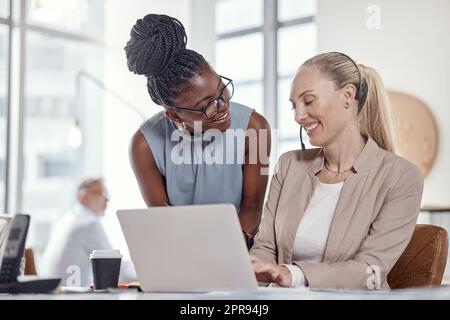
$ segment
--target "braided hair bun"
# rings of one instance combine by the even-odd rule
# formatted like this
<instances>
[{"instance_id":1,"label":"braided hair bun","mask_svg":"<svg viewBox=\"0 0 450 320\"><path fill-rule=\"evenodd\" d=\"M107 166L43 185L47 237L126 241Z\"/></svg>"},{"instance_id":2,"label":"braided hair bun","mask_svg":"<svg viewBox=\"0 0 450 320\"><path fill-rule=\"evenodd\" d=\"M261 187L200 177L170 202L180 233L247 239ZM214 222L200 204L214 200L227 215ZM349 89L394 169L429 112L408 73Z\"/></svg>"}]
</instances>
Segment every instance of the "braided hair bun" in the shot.
<instances>
[{"instance_id":1,"label":"braided hair bun","mask_svg":"<svg viewBox=\"0 0 450 320\"><path fill-rule=\"evenodd\" d=\"M135 74L144 75L147 77L147 85L150 96L155 103L163 105L170 105L171 101L177 96L177 89L190 78L196 76L199 72L207 63L201 55L194 51L186 49L187 38L185 30L180 21L167 15L149 14L141 19L137 20L130 33L130 38L125 47L128 69Z\"/></svg>"},{"instance_id":2,"label":"braided hair bun","mask_svg":"<svg viewBox=\"0 0 450 320\"><path fill-rule=\"evenodd\" d=\"M186 48L186 35L184 27L177 19L164 15L149 14L142 19L137 20L131 31L131 38L128 42L125 48L129 70L137 74L149 76L164 73L169 65L174 59L176 54L180 51Z\"/></svg>"}]
</instances>

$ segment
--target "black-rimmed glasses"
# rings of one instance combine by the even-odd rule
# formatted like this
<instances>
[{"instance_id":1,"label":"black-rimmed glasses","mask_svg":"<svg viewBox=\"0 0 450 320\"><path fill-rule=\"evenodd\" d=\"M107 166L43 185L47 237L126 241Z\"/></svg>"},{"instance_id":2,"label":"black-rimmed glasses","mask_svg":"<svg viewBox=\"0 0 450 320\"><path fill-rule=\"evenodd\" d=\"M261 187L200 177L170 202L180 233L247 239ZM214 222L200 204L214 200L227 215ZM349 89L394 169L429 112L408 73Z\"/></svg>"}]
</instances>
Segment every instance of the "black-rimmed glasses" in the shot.
<instances>
[{"instance_id":1,"label":"black-rimmed glasses","mask_svg":"<svg viewBox=\"0 0 450 320\"><path fill-rule=\"evenodd\" d=\"M220 99L226 103L230 101L233 96L234 92L234 87L233 80L223 76L219 74L219 76L224 84L223 80L227 81L226 83L220 91L219 95L214 99L210 100L203 108L197 110L188 108L174 107L170 107L177 110L184 110L194 112L202 112L206 119L211 119L219 113L220 107Z\"/></svg>"}]
</instances>

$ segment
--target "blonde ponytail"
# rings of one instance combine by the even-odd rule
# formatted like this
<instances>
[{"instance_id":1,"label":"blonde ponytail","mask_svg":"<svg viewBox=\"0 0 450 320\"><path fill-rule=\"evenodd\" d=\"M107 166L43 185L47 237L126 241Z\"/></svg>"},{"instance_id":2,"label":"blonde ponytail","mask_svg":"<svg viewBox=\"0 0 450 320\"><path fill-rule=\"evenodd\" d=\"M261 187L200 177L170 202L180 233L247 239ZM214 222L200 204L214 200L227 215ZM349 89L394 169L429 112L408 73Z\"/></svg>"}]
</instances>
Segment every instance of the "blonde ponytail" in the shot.
<instances>
[{"instance_id":1,"label":"blonde ponytail","mask_svg":"<svg viewBox=\"0 0 450 320\"><path fill-rule=\"evenodd\" d=\"M361 131L366 132L370 135L372 139L376 141L379 147L391 152L395 152L394 148L392 126L392 120L390 114L389 98L381 78L377 72L372 68L359 64L358 66L367 83L367 93L364 105L362 107L359 113L359 126Z\"/></svg>"},{"instance_id":2,"label":"blonde ponytail","mask_svg":"<svg viewBox=\"0 0 450 320\"><path fill-rule=\"evenodd\" d=\"M307 60L303 65L315 65L335 82L337 88L342 88L348 84L352 84L359 90L356 98L358 101L358 119L360 131L368 133L373 140L377 143L379 147L391 152L395 151L394 149L391 120L389 111L388 98L386 90L380 77L377 72L373 69L360 64L357 66L355 62L345 54L337 52L330 52L317 55Z\"/></svg>"}]
</instances>

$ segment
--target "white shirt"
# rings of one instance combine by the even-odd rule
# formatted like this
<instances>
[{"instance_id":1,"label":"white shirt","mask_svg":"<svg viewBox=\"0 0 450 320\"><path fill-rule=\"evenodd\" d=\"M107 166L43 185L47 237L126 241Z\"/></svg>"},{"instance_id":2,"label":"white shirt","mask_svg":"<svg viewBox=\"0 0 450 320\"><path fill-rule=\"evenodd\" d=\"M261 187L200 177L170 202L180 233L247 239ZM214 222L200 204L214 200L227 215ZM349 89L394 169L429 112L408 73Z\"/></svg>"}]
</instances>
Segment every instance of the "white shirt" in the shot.
<instances>
[{"instance_id":1,"label":"white shirt","mask_svg":"<svg viewBox=\"0 0 450 320\"><path fill-rule=\"evenodd\" d=\"M92 283L92 274L89 256L92 250L103 249L107 250L112 249L111 245L100 222L100 217L95 213L83 206L79 206L72 212L68 212L59 220L54 229L41 261L39 273L44 276L61 278L60 286L87 286Z\"/></svg>"},{"instance_id":2,"label":"white shirt","mask_svg":"<svg viewBox=\"0 0 450 320\"><path fill-rule=\"evenodd\" d=\"M343 183L331 184L326 184L319 181L297 230L293 250L293 260L298 261L300 260L319 264L322 260L326 245L331 224L343 185ZM295 265L284 265L290 270L292 278L291 288L307 286L302 269Z\"/></svg>"}]
</instances>

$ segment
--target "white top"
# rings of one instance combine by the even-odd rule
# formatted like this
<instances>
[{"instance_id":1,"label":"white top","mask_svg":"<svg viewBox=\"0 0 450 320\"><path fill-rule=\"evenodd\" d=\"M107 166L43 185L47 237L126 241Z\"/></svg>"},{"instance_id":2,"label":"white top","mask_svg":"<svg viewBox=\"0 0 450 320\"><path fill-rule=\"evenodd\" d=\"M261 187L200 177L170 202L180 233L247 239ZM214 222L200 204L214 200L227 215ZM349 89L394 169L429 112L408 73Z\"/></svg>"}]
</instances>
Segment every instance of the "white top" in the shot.
<instances>
[{"instance_id":1,"label":"white top","mask_svg":"<svg viewBox=\"0 0 450 320\"><path fill-rule=\"evenodd\" d=\"M89 256L94 249L112 249L111 245L106 235L98 215L87 208L83 206L77 206L74 211L64 214L55 226L42 258L40 265L39 274L43 276L54 277L61 277L61 286L88 286L92 281L92 271Z\"/></svg>"},{"instance_id":2,"label":"white top","mask_svg":"<svg viewBox=\"0 0 450 320\"><path fill-rule=\"evenodd\" d=\"M297 230L293 250L293 255L292 259L295 261L305 261L315 263L321 263L326 245L331 224L344 182L333 184L326 184L318 181L316 188ZM306 286L304 274L298 266L294 265L284 265L290 270L292 277L291 287L299 287Z\"/></svg>"}]
</instances>

